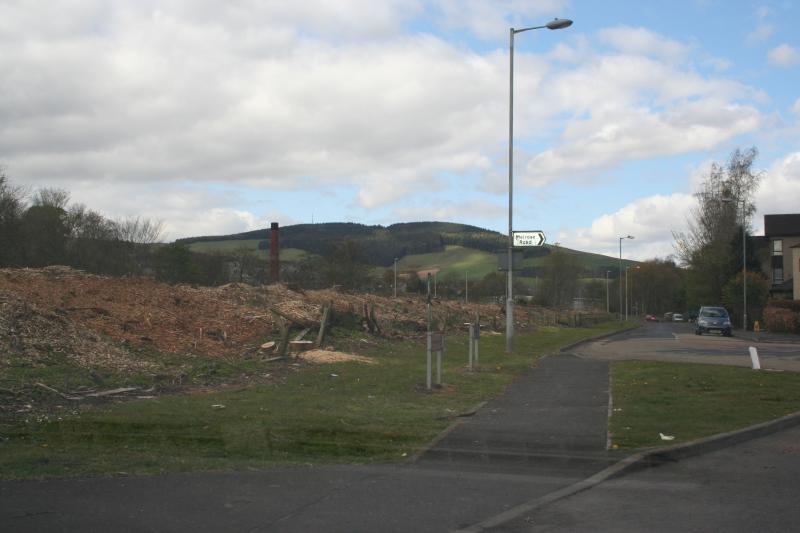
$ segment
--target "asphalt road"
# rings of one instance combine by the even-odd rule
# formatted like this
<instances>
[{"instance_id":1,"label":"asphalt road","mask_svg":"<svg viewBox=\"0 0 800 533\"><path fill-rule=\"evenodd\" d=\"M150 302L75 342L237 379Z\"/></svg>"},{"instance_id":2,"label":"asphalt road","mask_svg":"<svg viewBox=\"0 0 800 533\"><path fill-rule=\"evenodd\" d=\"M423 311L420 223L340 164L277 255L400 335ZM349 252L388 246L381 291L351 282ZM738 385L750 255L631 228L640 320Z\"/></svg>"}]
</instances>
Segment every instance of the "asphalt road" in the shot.
<instances>
[{"instance_id":1,"label":"asphalt road","mask_svg":"<svg viewBox=\"0 0 800 533\"><path fill-rule=\"evenodd\" d=\"M736 337L726 337L716 334L695 335L693 324L683 323L657 322L659 323L646 323L640 328L606 339L583 344L571 350L582 357L605 360L624 360L633 359L716 364L749 367L751 363L749 347L754 346L757 350L762 368L775 370L796 371L800 372L800 344L788 342L762 342Z\"/></svg>"}]
</instances>

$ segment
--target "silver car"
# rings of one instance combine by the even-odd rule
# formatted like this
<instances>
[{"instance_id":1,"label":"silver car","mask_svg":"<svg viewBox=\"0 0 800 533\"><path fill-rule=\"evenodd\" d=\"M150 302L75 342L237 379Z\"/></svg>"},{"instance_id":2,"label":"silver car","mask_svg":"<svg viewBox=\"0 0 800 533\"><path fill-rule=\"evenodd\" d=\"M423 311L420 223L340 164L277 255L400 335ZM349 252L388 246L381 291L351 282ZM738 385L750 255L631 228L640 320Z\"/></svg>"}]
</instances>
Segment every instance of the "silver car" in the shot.
<instances>
[{"instance_id":1,"label":"silver car","mask_svg":"<svg viewBox=\"0 0 800 533\"><path fill-rule=\"evenodd\" d=\"M729 315L725 308L721 307L717 307L703 306L699 311L697 319L697 326L694 332L698 335L708 332L716 331L726 336L732 336L732 327Z\"/></svg>"}]
</instances>

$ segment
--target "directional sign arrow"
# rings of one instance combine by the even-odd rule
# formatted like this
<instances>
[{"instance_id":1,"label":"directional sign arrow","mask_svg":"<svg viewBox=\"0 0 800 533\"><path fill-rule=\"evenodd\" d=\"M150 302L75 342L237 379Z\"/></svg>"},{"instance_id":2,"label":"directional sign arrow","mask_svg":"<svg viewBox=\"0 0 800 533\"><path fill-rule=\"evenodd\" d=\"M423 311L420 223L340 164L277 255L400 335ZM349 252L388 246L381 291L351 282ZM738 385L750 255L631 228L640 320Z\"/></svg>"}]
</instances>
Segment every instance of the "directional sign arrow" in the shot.
<instances>
[{"instance_id":1,"label":"directional sign arrow","mask_svg":"<svg viewBox=\"0 0 800 533\"><path fill-rule=\"evenodd\" d=\"M546 240L545 235L543 231L535 230L537 231L518 231L512 232L513 238L513 246L525 247L542 246Z\"/></svg>"}]
</instances>

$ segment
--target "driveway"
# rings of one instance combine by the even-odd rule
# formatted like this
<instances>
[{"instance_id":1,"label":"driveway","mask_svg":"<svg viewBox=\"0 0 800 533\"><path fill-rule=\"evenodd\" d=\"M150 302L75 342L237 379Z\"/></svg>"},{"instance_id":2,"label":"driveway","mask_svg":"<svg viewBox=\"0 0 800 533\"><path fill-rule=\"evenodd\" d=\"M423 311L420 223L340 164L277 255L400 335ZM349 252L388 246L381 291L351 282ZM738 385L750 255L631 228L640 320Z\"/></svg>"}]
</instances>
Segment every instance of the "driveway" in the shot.
<instances>
[{"instance_id":1,"label":"driveway","mask_svg":"<svg viewBox=\"0 0 800 533\"><path fill-rule=\"evenodd\" d=\"M641 328L605 339L586 343L573 348L571 352L586 358L605 360L655 360L659 361L716 364L747 367L751 366L749 347L753 346L757 349L762 368L772 370L779 370L800 372L800 344L787 342L761 342L735 337L725 337L715 334L695 335L693 325L685 323L646 323Z\"/></svg>"}]
</instances>

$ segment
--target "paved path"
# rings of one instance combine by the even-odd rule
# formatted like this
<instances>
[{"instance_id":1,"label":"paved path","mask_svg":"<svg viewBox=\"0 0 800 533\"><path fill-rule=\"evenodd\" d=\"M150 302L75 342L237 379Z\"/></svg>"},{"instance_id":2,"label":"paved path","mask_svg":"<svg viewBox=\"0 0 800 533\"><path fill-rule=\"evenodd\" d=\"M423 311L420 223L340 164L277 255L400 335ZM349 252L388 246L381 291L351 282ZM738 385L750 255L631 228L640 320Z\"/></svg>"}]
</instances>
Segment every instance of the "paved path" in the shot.
<instances>
[{"instance_id":1,"label":"paved path","mask_svg":"<svg viewBox=\"0 0 800 533\"><path fill-rule=\"evenodd\" d=\"M609 480L591 490L579 493L521 517L491 531L524 532L690 532L786 532L800 530L800 506L797 502L797 488L800 477L800 428L794 428L714 452L635 472L618 479Z\"/></svg>"},{"instance_id":2,"label":"paved path","mask_svg":"<svg viewBox=\"0 0 800 533\"><path fill-rule=\"evenodd\" d=\"M246 531L307 532L311 531L384 532L441 532L467 527L523 503L565 487L607 466L616 459L605 451L608 398L608 362L586 361L567 354L543 358L538 368L519 378L509 389L447 435L415 464L364 466L284 467L255 472L196 473L145 477L8 482L0 482L0 531L103 531Z\"/></svg>"},{"instance_id":3,"label":"paved path","mask_svg":"<svg viewBox=\"0 0 800 533\"><path fill-rule=\"evenodd\" d=\"M490 402L473 417L464 421L418 461L421 466L441 467L448 464L456 468L485 467L495 470L512 468L516 471L539 472L557 472L561 475L578 477L590 475L617 460L620 456L606 452L609 397L609 366L607 361L584 360L573 355L562 354L541 359L537 369L522 376L501 396Z\"/></svg>"}]
</instances>

